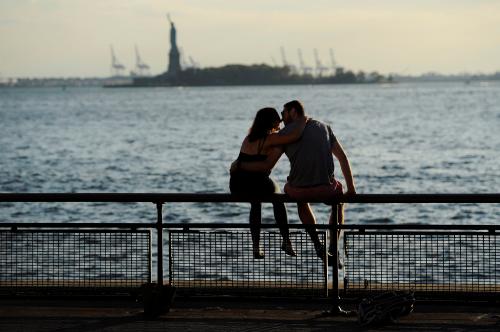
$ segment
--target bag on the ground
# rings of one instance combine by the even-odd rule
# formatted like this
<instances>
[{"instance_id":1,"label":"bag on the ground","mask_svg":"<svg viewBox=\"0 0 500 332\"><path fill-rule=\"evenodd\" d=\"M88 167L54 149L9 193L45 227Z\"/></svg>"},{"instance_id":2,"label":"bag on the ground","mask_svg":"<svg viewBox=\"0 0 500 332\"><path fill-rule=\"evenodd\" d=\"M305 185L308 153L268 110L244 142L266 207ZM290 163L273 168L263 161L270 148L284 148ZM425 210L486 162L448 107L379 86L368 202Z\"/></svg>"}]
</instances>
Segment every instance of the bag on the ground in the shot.
<instances>
[{"instance_id":1,"label":"bag on the ground","mask_svg":"<svg viewBox=\"0 0 500 332\"><path fill-rule=\"evenodd\" d=\"M407 315L413 311L415 300L413 292L389 292L363 299L359 305L358 310L358 321L361 326L377 326L389 323L394 323L397 318Z\"/></svg>"}]
</instances>

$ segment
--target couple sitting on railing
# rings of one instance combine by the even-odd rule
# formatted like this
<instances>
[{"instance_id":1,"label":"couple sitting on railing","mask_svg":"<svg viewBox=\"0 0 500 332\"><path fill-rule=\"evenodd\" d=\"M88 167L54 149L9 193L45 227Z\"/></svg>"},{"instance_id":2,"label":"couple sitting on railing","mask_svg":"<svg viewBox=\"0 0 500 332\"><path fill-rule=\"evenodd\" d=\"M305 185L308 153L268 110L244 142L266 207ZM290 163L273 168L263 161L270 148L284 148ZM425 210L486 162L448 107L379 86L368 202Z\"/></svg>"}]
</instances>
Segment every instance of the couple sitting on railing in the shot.
<instances>
[{"instance_id":1,"label":"couple sitting on railing","mask_svg":"<svg viewBox=\"0 0 500 332\"><path fill-rule=\"evenodd\" d=\"M334 168L333 155L338 159L347 187L346 194L355 194L355 187L349 161L340 143L333 133L329 125L305 116L304 109L300 101L294 100L283 105L282 119L274 108L264 108L258 111L248 134L243 141L238 158L231 165L230 189L232 193L246 195L266 195L280 192L278 185L269 177L271 170L284 152L290 160L291 168L284 190L291 198L299 201L297 205L299 218L304 225L316 224L315 216L307 200L331 201L336 195L343 194L342 184L334 178ZM287 213L284 203L273 202L274 215L283 239L281 248L287 255L296 256L289 235ZM250 220L254 259L264 259L264 253L260 246L261 203L251 203ZM307 228L318 256L324 260L325 249L314 228ZM330 224L335 220L334 211L338 211L338 221L343 224L343 208L332 209ZM327 256L336 252L331 243ZM286 125L280 130L280 121Z\"/></svg>"}]
</instances>

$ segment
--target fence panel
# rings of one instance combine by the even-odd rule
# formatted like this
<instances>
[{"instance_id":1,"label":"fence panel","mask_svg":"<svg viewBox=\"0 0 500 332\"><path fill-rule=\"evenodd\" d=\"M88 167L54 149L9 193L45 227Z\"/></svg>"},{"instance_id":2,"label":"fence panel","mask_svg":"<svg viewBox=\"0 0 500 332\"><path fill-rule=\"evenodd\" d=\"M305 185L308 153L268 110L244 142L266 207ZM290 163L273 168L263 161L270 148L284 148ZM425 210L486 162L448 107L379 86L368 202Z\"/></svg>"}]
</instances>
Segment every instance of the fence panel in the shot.
<instances>
[{"instance_id":1,"label":"fence panel","mask_svg":"<svg viewBox=\"0 0 500 332\"><path fill-rule=\"evenodd\" d=\"M250 231L213 231L173 230L169 233L170 243L170 282L177 288L180 293L201 294L215 294L264 295L289 296L299 295L304 296L327 296L327 266L316 254L313 244L306 232L291 232L290 237L296 252L296 257L287 256L281 249L281 235L277 232L261 232L261 244L265 253L264 259L253 259ZM324 242L326 237L326 232L319 232L320 240Z\"/></svg>"},{"instance_id":2,"label":"fence panel","mask_svg":"<svg viewBox=\"0 0 500 332\"><path fill-rule=\"evenodd\" d=\"M495 296L500 292L500 237L496 232L433 231L368 231L364 232L346 231L344 235L345 255L345 294L354 294L358 292L400 290L412 290L423 295L437 297L441 296L450 298L454 295Z\"/></svg>"},{"instance_id":3,"label":"fence panel","mask_svg":"<svg viewBox=\"0 0 500 332\"><path fill-rule=\"evenodd\" d=\"M59 230L26 230L18 231L0 230L0 290L4 292L17 292L23 289L35 288L42 289L71 289L136 288L151 281L151 236L150 231L108 230L79 230L63 229Z\"/></svg>"}]
</instances>

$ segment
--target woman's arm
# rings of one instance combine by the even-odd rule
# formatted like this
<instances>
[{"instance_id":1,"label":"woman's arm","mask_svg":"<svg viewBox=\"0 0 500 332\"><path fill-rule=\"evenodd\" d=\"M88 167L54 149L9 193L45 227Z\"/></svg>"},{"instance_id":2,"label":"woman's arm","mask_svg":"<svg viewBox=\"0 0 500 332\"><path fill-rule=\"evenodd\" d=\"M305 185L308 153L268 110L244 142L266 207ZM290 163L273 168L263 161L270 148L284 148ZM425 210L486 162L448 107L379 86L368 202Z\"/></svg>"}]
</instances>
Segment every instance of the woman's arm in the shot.
<instances>
[{"instance_id":1,"label":"woman's arm","mask_svg":"<svg viewBox=\"0 0 500 332\"><path fill-rule=\"evenodd\" d=\"M285 134L281 133L272 133L267 136L264 147L268 147L280 145L284 145L295 142L300 139L307 123L308 119L307 117L303 117L296 120L295 123L295 127L290 132Z\"/></svg>"}]
</instances>

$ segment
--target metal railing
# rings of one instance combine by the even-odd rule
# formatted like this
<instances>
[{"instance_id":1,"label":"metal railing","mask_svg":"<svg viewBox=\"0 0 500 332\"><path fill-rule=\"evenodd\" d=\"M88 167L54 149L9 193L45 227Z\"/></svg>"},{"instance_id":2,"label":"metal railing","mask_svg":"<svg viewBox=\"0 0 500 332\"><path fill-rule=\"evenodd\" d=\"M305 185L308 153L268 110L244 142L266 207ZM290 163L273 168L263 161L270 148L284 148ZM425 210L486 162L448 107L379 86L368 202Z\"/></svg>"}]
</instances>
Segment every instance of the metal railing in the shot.
<instances>
[{"instance_id":1,"label":"metal railing","mask_svg":"<svg viewBox=\"0 0 500 332\"><path fill-rule=\"evenodd\" d=\"M344 231L345 276L343 290L346 297L369 292L377 292L399 290L412 290L421 298L438 298L447 299L464 297L482 299L499 297L500 291L500 226L496 225L364 225L348 225L342 227Z\"/></svg>"},{"instance_id":2,"label":"metal railing","mask_svg":"<svg viewBox=\"0 0 500 332\"><path fill-rule=\"evenodd\" d=\"M335 306L339 303L339 289L343 289L346 296L359 291L376 291L392 289L411 289L419 291L449 293L453 291L497 293L500 282L498 233L499 225L469 226L429 225L334 225L316 225L316 229L329 231L335 234L337 230L345 230L344 243L345 275L339 287L337 259L333 259L330 268L332 279L330 295ZM244 197L227 194L188 194L184 193L152 194L108 194L104 193L64 194L26 194L0 194L0 202L103 202L126 203L148 202L156 205L156 223L110 223L106 224L84 223L1 223L0 228L12 231L32 228L55 229L63 227L69 229L91 228L96 229L122 228L131 229L156 229L156 248L157 258L156 274L158 282L163 283L164 244L163 230L170 231L170 245L195 229L227 229L248 228L248 224L209 224L203 223L177 224L163 224L163 206L167 203L198 202L296 202L287 196L280 194L263 197ZM374 203L378 204L393 203L500 203L500 194L360 194L352 196L339 196L328 202L335 209L342 203ZM188 273L192 263L179 262L179 257L189 257L181 255L176 258L174 250L169 250L169 281L175 281L174 269L177 262ZM274 287L283 283L279 279L273 284L266 281L259 285ZM183 250L188 250L188 254L197 254L190 248L183 243ZM439 278L435 279L425 270L439 273ZM333 248L338 248L337 237L332 236ZM293 229L304 229L303 225L289 225ZM192 262L199 265L203 262L210 262L205 259ZM242 243L235 239L228 247ZM222 287L233 286L231 283L221 283ZM186 280L190 281L197 278L187 275ZM407 244L419 249L412 252ZM306 245L307 239L300 239L300 243ZM262 228L272 228L276 226L262 225ZM277 248L274 241L268 247ZM247 267L255 262L248 260ZM477 258L486 255L489 259ZM463 245L468 248L462 252ZM206 233L208 237L216 235ZM210 240L206 246L210 248ZM407 260L405 264L398 264Z\"/></svg>"},{"instance_id":3,"label":"metal railing","mask_svg":"<svg viewBox=\"0 0 500 332\"><path fill-rule=\"evenodd\" d=\"M261 237L261 244L264 255L264 259L254 259L252 251L251 237L248 227L228 229L222 225L214 229L202 228L186 228L169 231L169 282L176 287L181 294L199 294L222 295L231 294L256 296L257 295L291 297L297 296L318 297L326 297L328 292L327 285L327 267L321 259L317 257L313 244L308 235L301 230L292 230L289 235L298 256L288 256L280 249L281 243L281 235L276 231L263 231ZM326 232L319 232L320 241L326 242ZM233 223L233 227L242 226Z\"/></svg>"},{"instance_id":4,"label":"metal railing","mask_svg":"<svg viewBox=\"0 0 500 332\"><path fill-rule=\"evenodd\" d=\"M106 289L114 293L125 292L151 282L151 232L147 230L105 229L81 229L63 228L53 229L27 228L23 226L9 230L0 230L0 293L12 294L27 293L36 289L40 292L51 293L59 293L63 288L66 292L87 291L91 289L103 293Z\"/></svg>"}]
</instances>

